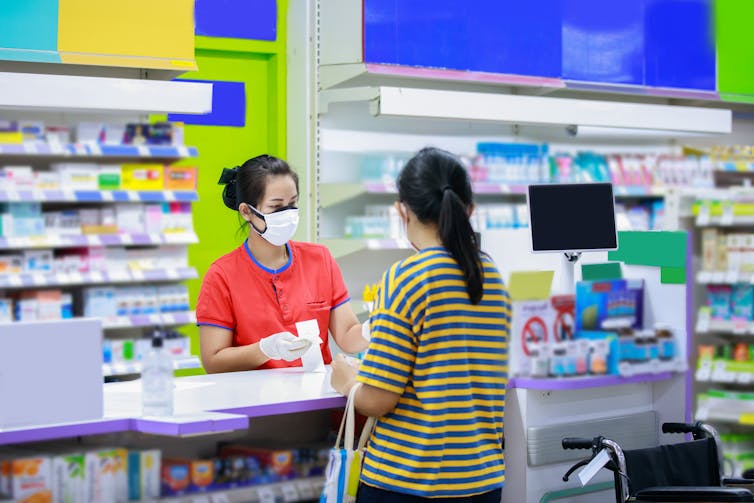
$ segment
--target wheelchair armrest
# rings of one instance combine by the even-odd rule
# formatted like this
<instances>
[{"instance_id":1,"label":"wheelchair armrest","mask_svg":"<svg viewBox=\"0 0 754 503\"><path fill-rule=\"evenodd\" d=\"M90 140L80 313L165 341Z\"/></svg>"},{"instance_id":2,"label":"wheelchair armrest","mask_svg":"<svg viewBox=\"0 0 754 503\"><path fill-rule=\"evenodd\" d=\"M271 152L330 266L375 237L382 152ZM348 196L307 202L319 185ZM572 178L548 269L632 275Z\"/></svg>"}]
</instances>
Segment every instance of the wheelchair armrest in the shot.
<instances>
[{"instance_id":1,"label":"wheelchair armrest","mask_svg":"<svg viewBox=\"0 0 754 503\"><path fill-rule=\"evenodd\" d=\"M740 478L726 477L722 479L721 485L726 486L735 486L750 485L754 485L754 479L744 478Z\"/></svg>"},{"instance_id":2,"label":"wheelchair armrest","mask_svg":"<svg viewBox=\"0 0 754 503\"><path fill-rule=\"evenodd\" d=\"M659 503L689 503L702 502L707 503L740 502L754 502L754 495L751 491L739 488L717 487L671 486L673 487L651 487L638 492L635 497L636 501Z\"/></svg>"}]
</instances>

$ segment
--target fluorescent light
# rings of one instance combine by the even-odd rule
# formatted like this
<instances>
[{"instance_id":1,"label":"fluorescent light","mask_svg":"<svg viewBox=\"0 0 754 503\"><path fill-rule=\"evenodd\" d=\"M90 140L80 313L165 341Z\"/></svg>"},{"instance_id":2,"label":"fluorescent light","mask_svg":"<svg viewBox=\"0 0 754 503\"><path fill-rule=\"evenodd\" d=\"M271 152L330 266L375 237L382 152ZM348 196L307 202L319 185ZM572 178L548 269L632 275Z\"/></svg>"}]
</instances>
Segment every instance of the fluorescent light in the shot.
<instances>
[{"instance_id":1,"label":"fluorescent light","mask_svg":"<svg viewBox=\"0 0 754 503\"><path fill-rule=\"evenodd\" d=\"M171 113L201 114L210 112L212 103L212 84L172 81L159 81L132 79L0 72L0 109L100 112L114 111L118 112Z\"/></svg>"},{"instance_id":2,"label":"fluorescent light","mask_svg":"<svg viewBox=\"0 0 754 503\"><path fill-rule=\"evenodd\" d=\"M578 126L576 137L581 138L644 138L661 137L665 138L672 137L708 137L713 134L720 134L718 133L709 133L682 131L676 131L652 129L620 128L612 127Z\"/></svg>"},{"instance_id":3,"label":"fluorescent light","mask_svg":"<svg viewBox=\"0 0 754 503\"><path fill-rule=\"evenodd\" d=\"M730 110L695 107L574 99L539 97L486 93L390 87L379 87L379 106L375 115L382 116L411 117L502 122L520 124L568 125L655 130L715 134L731 133L732 115Z\"/></svg>"}]
</instances>

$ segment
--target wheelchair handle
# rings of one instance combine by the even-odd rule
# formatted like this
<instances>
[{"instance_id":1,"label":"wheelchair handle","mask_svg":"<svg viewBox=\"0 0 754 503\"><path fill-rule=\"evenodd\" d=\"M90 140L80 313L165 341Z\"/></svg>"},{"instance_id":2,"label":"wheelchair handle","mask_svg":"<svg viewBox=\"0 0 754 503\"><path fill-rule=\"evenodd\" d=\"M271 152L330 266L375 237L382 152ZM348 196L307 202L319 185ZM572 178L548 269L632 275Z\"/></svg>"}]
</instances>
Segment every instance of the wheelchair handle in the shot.
<instances>
[{"instance_id":1,"label":"wheelchair handle","mask_svg":"<svg viewBox=\"0 0 754 503\"><path fill-rule=\"evenodd\" d=\"M567 437L562 439L562 445L563 449L592 449L594 445L594 439L582 438Z\"/></svg>"},{"instance_id":2,"label":"wheelchair handle","mask_svg":"<svg viewBox=\"0 0 754 503\"><path fill-rule=\"evenodd\" d=\"M662 433L697 433L699 430L699 424L697 423L692 424L682 423L675 423L671 422L669 423L663 423L662 428Z\"/></svg>"}]
</instances>

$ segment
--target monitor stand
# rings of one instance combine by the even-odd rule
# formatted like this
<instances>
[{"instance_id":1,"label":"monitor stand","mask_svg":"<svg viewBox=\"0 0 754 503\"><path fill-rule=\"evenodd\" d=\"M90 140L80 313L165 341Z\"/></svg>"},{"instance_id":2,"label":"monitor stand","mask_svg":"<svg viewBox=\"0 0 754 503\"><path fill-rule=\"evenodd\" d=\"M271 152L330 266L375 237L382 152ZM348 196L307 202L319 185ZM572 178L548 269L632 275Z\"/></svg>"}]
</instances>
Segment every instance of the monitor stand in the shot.
<instances>
[{"instance_id":1,"label":"monitor stand","mask_svg":"<svg viewBox=\"0 0 754 503\"><path fill-rule=\"evenodd\" d=\"M560 284L557 293L564 294L573 295L575 291L575 266L581 255L581 252L571 252L565 251L561 257L561 269Z\"/></svg>"}]
</instances>

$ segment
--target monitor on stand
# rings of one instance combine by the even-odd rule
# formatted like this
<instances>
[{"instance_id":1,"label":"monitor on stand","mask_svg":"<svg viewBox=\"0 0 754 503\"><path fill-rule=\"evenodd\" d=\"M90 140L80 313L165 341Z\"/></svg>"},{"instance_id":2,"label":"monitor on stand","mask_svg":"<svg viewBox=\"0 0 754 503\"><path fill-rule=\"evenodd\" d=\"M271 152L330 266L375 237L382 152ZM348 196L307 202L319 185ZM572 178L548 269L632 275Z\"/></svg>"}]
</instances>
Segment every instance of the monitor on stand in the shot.
<instances>
[{"instance_id":1,"label":"monitor on stand","mask_svg":"<svg viewBox=\"0 0 754 503\"><path fill-rule=\"evenodd\" d=\"M618 245L615 217L615 207L612 183L578 183L576 184L559 184L529 185L528 190L528 203L533 253L561 253L563 257L563 270L561 290L572 293L574 286L574 267L583 251L607 251L617 249Z\"/></svg>"}]
</instances>

